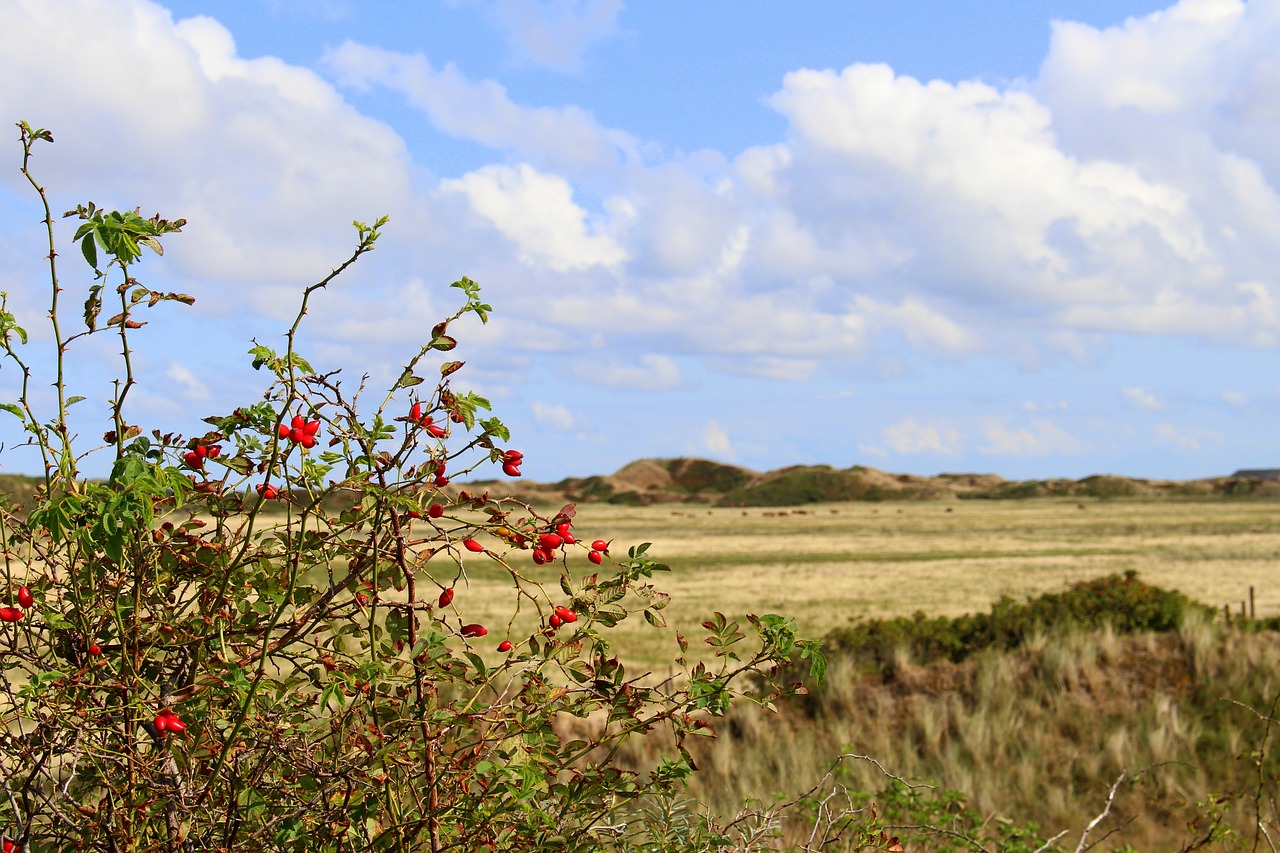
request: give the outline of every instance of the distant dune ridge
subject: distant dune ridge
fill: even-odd
[[[458,482],[447,487],[446,492],[484,488],[495,493],[508,493],[532,503],[601,502],[622,505],[684,504],[726,507],[796,506],[826,502],[914,500],[1021,499],[1043,497],[1114,498],[1180,498],[1231,497],[1280,498],[1280,481],[1277,469],[1242,469],[1229,476],[1185,481],[1155,480],[1098,474],[1078,480],[1063,478],[1014,482],[992,473],[942,473],[935,476],[895,474],[860,465],[842,469],[826,465],[792,466],[762,473],[738,466],[697,458],[635,460],[613,474],[566,479],[553,483],[506,479]],[[31,496],[39,479],[14,475],[0,475],[0,492],[23,502]]]
[[[1014,499],[1043,497],[1115,498],[1280,497],[1280,481],[1260,475],[1272,469],[1241,470],[1230,476],[1185,481],[1155,480],[1098,474],[1075,481],[1064,478],[1015,482],[991,473],[943,473],[932,477],[891,473],[860,465],[842,469],[824,465],[792,466],[762,473],[732,465],[697,458],[638,459],[611,475],[570,478],[547,484],[524,481],[504,485],[530,501],[604,502],[627,505],[685,503],[712,506],[792,506],[824,502],[901,500]]]

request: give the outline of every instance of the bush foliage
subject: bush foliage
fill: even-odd
[[[956,617],[930,617],[920,611],[910,617],[867,620],[829,634],[825,641],[830,654],[850,656],[866,667],[885,673],[891,672],[899,655],[905,651],[913,663],[923,664],[942,659],[959,662],[980,651],[991,648],[1006,650],[1017,648],[1034,635],[1065,628],[1096,629],[1108,624],[1119,633],[1175,631],[1189,610],[1197,609],[1212,615],[1212,608],[1193,602],[1184,594],[1143,583],[1134,570],[1076,583],[1063,591],[1039,595],[1019,602],[1006,595],[994,603],[989,613],[968,614]]]
[[[666,569],[643,544],[610,550],[577,542],[573,505],[543,514],[519,500],[449,488],[449,479],[494,465],[516,478],[523,458],[483,397],[455,388],[454,327],[464,316],[486,321],[491,310],[469,278],[453,283],[462,307],[430,328],[390,388],[378,392],[313,366],[295,344],[308,307],[378,240],[386,220],[356,224],[356,248],[330,274],[302,290],[297,315],[278,348],[255,343],[248,356],[265,379],[255,402],[204,417],[204,432],[190,437],[133,422],[128,396],[137,385],[131,343],[158,305],[194,302],[191,296],[150,289],[136,278],[145,249],[156,252],[187,223],[81,205],[69,212],[88,273],[61,270],[49,197],[29,169],[34,149],[53,135],[21,123],[22,171],[40,200],[46,225],[52,377],[39,374],[21,321],[0,305],[0,347],[20,393],[0,408],[18,421],[44,472],[26,503],[0,502],[4,564],[0,592],[16,604],[0,610],[0,658],[3,662],[0,821],[6,850],[221,851],[701,850],[735,843],[755,850],[745,821],[724,828],[698,813],[674,827],[666,818],[695,766],[685,745],[738,700],[768,703],[799,688],[770,675],[795,655],[822,669],[817,642],[797,639],[794,622],[779,615],[749,616],[748,627],[717,613],[703,625],[716,665],[691,664],[682,635],[672,677],[659,682],[628,671],[612,647],[611,628],[636,615],[661,628],[667,601],[651,580]],[[113,338],[121,357],[100,449],[86,452],[67,412],[96,389],[72,389],[76,359],[99,357],[80,342],[93,336]],[[493,573],[510,581],[510,610],[500,624],[482,625],[468,609],[468,576]],[[665,730],[673,746],[647,771],[625,771],[607,759],[626,739]],[[111,473],[105,482],[86,479],[80,471],[89,453],[107,454]],[[597,721],[591,737],[566,736],[561,722],[572,717]],[[546,587],[529,577],[535,564],[560,568],[559,583]],[[32,390],[49,382],[52,400]]]

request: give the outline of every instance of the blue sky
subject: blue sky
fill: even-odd
[[[300,290],[345,256],[354,218],[393,217],[375,254],[316,304],[302,345],[318,364],[385,382],[452,302],[447,284],[465,274],[482,284],[495,321],[458,327],[459,384],[490,396],[537,480],[610,472],[636,457],[705,456],[762,470],[793,464],[866,465],[903,472],[990,471],[1018,479],[1108,473],[1182,479],[1279,464],[1280,276],[1280,0],[1151,2],[647,2],[612,0],[428,0],[406,4],[346,1],[0,0],[0,55],[23,72],[0,79],[0,115],[53,129],[57,142],[35,162],[59,212],[85,200],[190,220],[139,272],[150,285],[196,295],[193,309],[159,308],[139,345],[135,421],[190,432],[201,417],[255,399],[263,389],[244,354],[250,340],[279,341]],[[37,207],[18,176],[16,143],[0,182],[0,284],[45,351]],[[96,434],[115,354],[109,340],[88,340],[74,352],[84,435]],[[88,271],[67,251],[63,279],[73,300]],[[35,457],[6,449],[0,470],[33,471]],[[0,396],[12,400],[18,377],[0,366]]]

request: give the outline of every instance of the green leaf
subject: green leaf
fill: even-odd
[[[237,455],[231,458],[219,457],[218,460],[232,470],[242,475],[248,475],[253,471],[255,464],[252,460],[243,455]]]
[[[488,672],[487,668],[482,658],[474,652],[467,651],[463,653],[477,670],[477,674],[481,677],[485,677]]]
[[[70,406],[82,401],[87,398],[81,396],[72,396],[67,399],[65,403],[66,406],[70,407]]]
[[[393,388],[393,390],[415,386],[420,384],[425,380],[415,375],[409,370],[405,370]]]
[[[81,248],[83,255],[90,266],[96,270],[98,269],[97,251],[97,247],[95,243],[96,230],[89,226],[84,226],[76,233],[78,234],[88,228],[88,231],[81,241]]]
[[[0,404],[0,410],[7,411],[25,422],[26,418],[25,414],[21,408],[17,405],[12,403]]]

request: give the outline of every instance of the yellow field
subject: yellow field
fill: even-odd
[[[1199,600],[1238,611],[1254,585],[1258,616],[1280,614],[1280,504],[1258,501],[1040,500],[837,504],[790,510],[580,506],[574,527],[580,540],[612,539],[619,555],[632,543],[653,542],[652,555],[672,565],[673,573],[654,577],[657,587],[673,595],[666,618],[697,646],[704,637],[699,623],[714,610],[739,619],[746,613],[780,613],[796,617],[804,636],[819,637],[831,629],[865,617],[905,615],[921,610],[933,616],[985,610],[1002,593],[1018,598],[1061,588],[1068,582],[1134,569],[1150,583],[1176,588]],[[468,562],[471,588],[466,594],[466,613],[491,625],[505,624],[512,607],[510,580]],[[662,672],[677,650],[670,635],[631,618],[614,630],[625,660]],[[574,574],[595,569],[577,552],[569,563]]]

